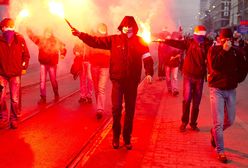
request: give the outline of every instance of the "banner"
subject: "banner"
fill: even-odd
[[[242,34],[248,34],[248,20],[242,20],[241,22],[240,20],[240,25],[238,27],[238,32]]]
[[[238,32],[242,34],[248,34],[248,25],[239,25],[238,28]]]

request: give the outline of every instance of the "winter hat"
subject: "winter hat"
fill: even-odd
[[[229,28],[221,28],[220,31],[220,36],[219,34],[220,39],[227,38],[232,38],[233,36],[232,30]]]
[[[118,30],[122,31],[122,28],[125,27],[132,27],[133,29],[133,33],[136,34],[137,34],[138,30],[138,26],[133,16],[125,16],[118,27]]]
[[[206,30],[205,26],[201,25],[199,25],[195,27],[194,30],[194,35],[200,35],[205,36],[206,34]]]
[[[10,18],[6,18],[4,19],[0,22],[0,26],[1,30],[3,27],[7,27],[13,29],[14,29],[15,24],[14,26],[14,20]]]

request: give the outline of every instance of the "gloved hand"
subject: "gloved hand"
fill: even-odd
[[[147,83],[150,84],[152,83],[152,76],[151,75],[147,75],[146,78]]]
[[[66,57],[64,55],[60,55],[60,59],[62,60]]]
[[[75,28],[72,28],[71,30],[73,35],[76,36],[78,36],[82,33],[80,31]]]
[[[228,51],[229,51],[232,46],[231,40],[230,42],[229,40],[225,42],[223,46],[223,50]]]
[[[26,70],[24,68],[21,73],[23,75],[27,74],[26,73]]]
[[[26,63],[24,61],[22,64],[23,69],[22,70],[22,75],[25,75],[26,74],[26,70],[25,66],[26,68]]]

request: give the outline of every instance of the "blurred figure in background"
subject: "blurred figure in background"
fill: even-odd
[[[159,40],[158,40],[159,44],[158,45],[158,77],[160,81],[163,80],[165,80],[165,65],[166,49],[169,47],[166,44],[162,43],[159,42],[161,39],[161,41],[162,41],[166,39],[169,39],[171,37],[169,32],[168,32],[164,30],[159,34]]]
[[[174,96],[178,96],[179,95],[178,86],[178,68],[180,63],[182,51],[176,48],[163,44],[166,45],[164,53],[165,55],[165,62],[164,60],[165,67],[166,81],[168,92]],[[179,40],[179,36],[178,36],[177,32],[173,32],[170,39]]]
[[[91,72],[91,65],[89,61],[89,49],[84,43],[80,41],[81,42],[76,43],[73,49],[73,52],[75,56],[74,61],[74,66],[77,65],[79,66],[78,73],[80,81],[80,99],[77,101],[81,104],[92,104],[93,84]]]
[[[95,49],[91,48],[90,50],[90,54],[89,58],[91,65],[91,71],[94,88],[96,101],[96,117],[97,119],[101,119],[104,111],[105,99],[105,91],[107,82],[109,79],[109,70],[110,52],[107,50],[99,49]],[[108,35],[107,28],[106,24],[102,23],[101,23],[99,24],[98,24],[95,32],[94,33],[95,36],[99,36],[99,37]]]
[[[240,34],[238,31],[234,31],[233,34],[232,43],[233,41],[233,46],[236,47],[242,47],[240,48],[244,47],[244,40],[242,38],[241,32]]]
[[[18,127],[18,120],[20,116],[20,111],[19,106],[20,98],[21,78],[21,74],[27,69],[29,62],[30,57],[29,52],[24,39],[23,36],[15,32],[15,27],[13,19],[9,18],[6,18],[1,21],[0,26],[2,33],[0,37],[0,84],[2,88],[1,91],[2,91],[0,103],[1,104],[0,115],[0,128],[4,128],[10,126],[10,128],[15,129]],[[6,101],[6,97],[7,85],[9,85],[10,99],[11,106],[10,109],[10,113],[7,109]]]
[[[52,29],[48,28],[45,29],[44,32],[43,36],[38,36],[33,33],[31,29],[27,28],[27,33],[29,37],[38,47],[39,52],[38,55],[38,59],[40,63],[40,99],[38,102],[38,104],[42,105],[46,104],[46,82],[47,72],[49,75],[52,86],[54,94],[54,100],[55,102],[59,100],[59,96],[58,85],[56,77],[57,73],[57,65],[59,60],[59,56],[63,60],[65,56],[67,51],[64,43],[54,36]]]

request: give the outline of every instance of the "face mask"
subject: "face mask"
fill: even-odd
[[[3,36],[9,45],[13,40],[14,36],[14,34],[15,32],[12,30],[8,30],[3,32]]]
[[[123,27],[122,30],[123,33],[127,35],[128,39],[129,38],[133,36],[133,28],[131,27]]]
[[[205,38],[205,36],[199,35],[195,35],[194,33],[194,40],[199,43],[203,43]]]

